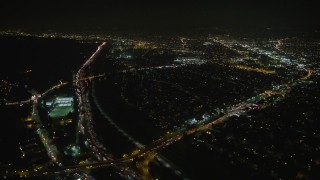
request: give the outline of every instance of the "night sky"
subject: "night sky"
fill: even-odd
[[[218,2],[193,1],[189,2],[178,1],[170,2],[163,1],[147,2],[133,0],[129,2],[123,1],[108,1],[100,2],[87,0],[75,3],[59,1],[44,1],[40,2],[30,1],[20,1],[5,0],[0,7],[1,29],[8,29],[37,30],[41,31],[50,29],[58,31],[61,30],[72,31],[99,30],[116,28],[124,30],[160,31],[175,30],[183,30],[197,28],[202,28],[215,27],[237,29],[247,29],[266,28],[283,29],[287,28],[300,29],[317,30],[320,26],[318,6],[314,3],[305,0],[291,1],[287,0],[253,1],[240,0],[236,1],[226,0]]]

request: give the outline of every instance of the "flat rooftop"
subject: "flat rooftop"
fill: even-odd
[[[50,117],[53,118],[62,118],[68,115],[69,113],[74,111],[73,102],[73,97],[62,96],[58,96],[53,99],[52,100],[52,108],[49,114]]]

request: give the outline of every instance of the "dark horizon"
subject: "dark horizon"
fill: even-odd
[[[148,2],[127,2],[123,1],[117,2],[78,2],[77,4],[53,2],[50,4],[31,2],[7,2],[2,5],[1,12],[1,22],[0,29],[18,29],[36,31],[49,31],[47,30],[77,32],[86,31],[100,31],[117,30],[130,32],[131,31],[159,32],[174,31],[186,32],[201,28],[215,28],[230,29],[234,31],[259,31],[266,28],[277,30],[289,29],[298,30],[318,31],[320,26],[318,19],[319,13],[315,4],[310,2],[300,1],[291,2],[286,0],[279,2],[274,1],[264,2],[245,1],[239,2],[229,0],[224,2],[174,2],[169,3],[161,2],[154,3]]]

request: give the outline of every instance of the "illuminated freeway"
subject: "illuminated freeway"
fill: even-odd
[[[65,86],[69,84],[69,82],[61,82],[58,84],[53,86],[43,93],[42,92],[41,96],[44,96],[53,91]],[[31,98],[26,100],[21,101],[11,102],[6,102],[5,105],[8,106],[15,106],[19,105],[21,106],[25,104],[28,104],[32,102],[32,100]],[[105,74],[98,74],[100,75],[95,75],[82,78],[78,80],[74,80],[73,83],[76,83],[80,81],[84,81],[88,80],[90,81],[96,78],[100,78],[105,77]]]
[[[76,81],[75,85],[76,91],[76,95],[78,102],[78,107],[79,119],[77,127],[77,136],[76,140],[78,145],[80,143],[80,139],[79,135],[82,134],[83,138],[84,145],[94,154],[95,158],[101,161],[108,161],[108,162],[113,160],[112,154],[107,154],[107,150],[104,146],[98,139],[93,127],[93,120],[89,98],[88,87],[90,83],[85,80],[92,80],[85,77],[90,73],[89,69],[92,64],[96,59],[96,58],[106,46],[106,42],[103,42],[93,54],[82,66],[76,75]],[[115,166],[119,175],[125,177],[139,177],[135,170],[127,166]]]

